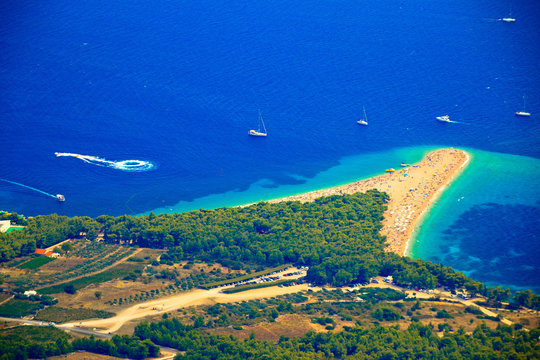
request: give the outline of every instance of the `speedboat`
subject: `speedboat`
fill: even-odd
[[[446,115],[437,117],[436,118],[438,121],[451,123],[452,122],[449,117],[448,115]]]
[[[56,197],[57,200],[61,202],[64,202],[65,200],[65,196],[61,194],[57,194]]]

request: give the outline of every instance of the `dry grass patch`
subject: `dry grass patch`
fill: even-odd
[[[17,322],[4,321],[1,321],[0,324],[0,330],[3,329],[11,328],[17,326],[21,324]]]
[[[313,324],[308,316],[293,314],[286,314],[278,317],[275,322],[271,323],[266,321],[250,326],[242,326],[243,330],[236,330],[231,327],[215,329],[210,329],[209,332],[226,336],[233,335],[241,339],[248,338],[252,332],[255,334],[256,339],[270,341],[277,343],[281,335],[288,337],[300,337],[311,330],[318,330],[317,326]]]
[[[121,359],[123,358],[114,357],[106,355],[97,354],[83,351],[79,352],[75,352],[64,355],[50,357],[47,359],[52,360],[106,360],[116,360]]]
[[[42,310],[36,315],[34,319],[38,320],[49,321],[60,323],[77,320],[81,320],[97,318],[108,318],[114,316],[114,314],[109,312],[98,310],[81,308],[77,309],[69,308],[64,308],[56,306],[52,306]]]
[[[434,325],[434,331],[438,331],[439,328],[439,324],[449,324],[452,330],[450,331],[457,331],[460,327],[464,328],[466,332],[472,332],[479,325],[483,323],[494,330],[500,322],[487,319],[478,319],[476,315],[469,313],[465,311],[466,305],[459,303],[452,303],[441,301],[420,301],[421,309],[413,311],[413,317],[416,317],[419,321],[425,325]],[[437,318],[437,311],[442,311],[444,310],[454,318]],[[400,328],[407,328],[410,322],[407,315],[406,321],[400,321]],[[413,301],[405,310],[409,310],[414,305]]]
[[[529,329],[537,329],[540,325],[540,312],[532,310],[521,310],[517,311],[512,311],[514,312],[506,311],[501,311],[503,317],[515,323],[523,325],[524,328]]]
[[[79,307],[116,312],[124,308],[129,307],[134,305],[134,303],[122,305],[110,305],[105,303],[114,299],[125,298],[136,293],[146,292],[151,290],[160,288],[171,284],[174,282],[160,279],[154,279],[151,283],[145,284],[140,281],[118,280],[114,280],[102,283],[92,284],[82,289],[78,290],[76,294],[72,295],[61,293],[55,294],[59,301],[58,305],[64,307],[72,307],[79,308]],[[101,293],[100,299],[97,299],[95,292]]]
[[[140,259],[145,263],[149,263],[156,259],[160,257],[160,255],[167,251],[162,249],[141,248],[141,252],[132,257],[135,259]]]
[[[189,270],[183,267],[189,263],[185,260],[184,262],[172,265],[168,265],[162,264],[154,267],[158,272],[162,270],[175,270],[179,274],[178,278],[188,277],[191,275],[202,273],[202,272],[209,273],[213,271],[218,271],[224,274],[234,274],[239,276],[247,273],[243,270],[233,270],[223,266],[217,263],[212,265],[208,265],[207,263],[200,263],[196,262],[190,265]]]
[[[43,265],[39,270],[38,275],[45,275],[51,273],[64,272],[71,269],[76,266],[84,263],[88,261],[88,259],[81,258],[75,257],[69,257],[67,258],[63,257],[59,257],[56,261]]]

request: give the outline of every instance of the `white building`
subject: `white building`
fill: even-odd
[[[0,232],[3,233],[7,231],[11,226],[11,224],[10,220],[0,220]]]

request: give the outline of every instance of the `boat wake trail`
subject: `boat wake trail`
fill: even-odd
[[[0,178],[0,181],[4,181],[5,182],[23,187],[40,193],[51,197],[56,199],[58,195],[54,195],[41,190],[33,187],[29,186],[16,182]]]
[[[94,156],[89,155],[85,155],[70,153],[65,153],[55,152],[56,157],[74,157],[79,159],[87,163],[92,164],[98,166],[111,168],[113,169],[131,172],[141,172],[148,171],[156,167],[152,162],[141,160],[130,160],[114,161],[108,160]]]

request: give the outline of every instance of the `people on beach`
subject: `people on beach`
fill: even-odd
[[[390,197],[384,217],[381,233],[387,237],[387,250],[402,255],[406,255],[408,243],[418,222],[423,214],[437,197],[439,192],[443,190],[468,162],[469,156],[465,151],[451,148],[445,148],[430,152],[425,158],[415,165],[409,166],[397,171],[339,186],[268,201],[271,202],[292,201],[309,202],[323,196],[350,194],[375,189],[388,193]]]

